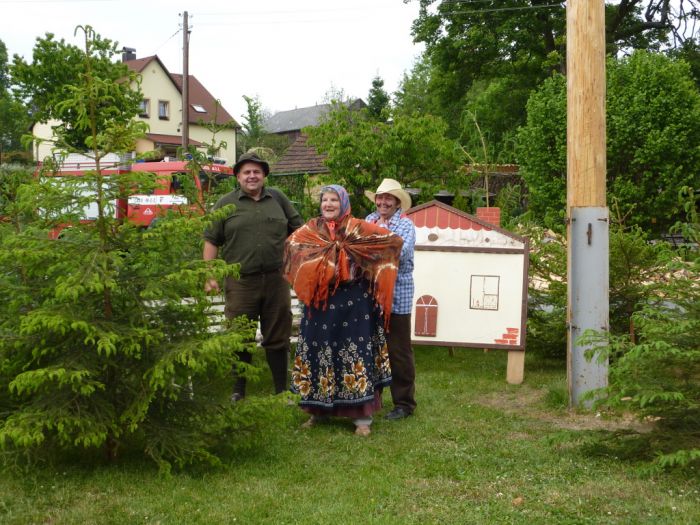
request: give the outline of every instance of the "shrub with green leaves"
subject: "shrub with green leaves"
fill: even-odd
[[[607,130],[607,191],[609,203],[616,201],[626,226],[639,225],[645,232],[662,233],[684,216],[676,200],[677,189],[694,183],[700,170],[700,92],[694,83],[688,63],[656,53],[638,51],[622,59],[610,59],[607,64],[606,126]],[[563,231],[566,195],[566,78],[555,74],[543,83],[539,90],[532,94],[527,105],[527,123],[518,132],[517,154],[522,176],[527,183],[529,211],[538,222],[558,231]]]

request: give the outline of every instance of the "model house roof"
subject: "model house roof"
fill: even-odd
[[[526,242],[524,238],[451,206],[434,200],[424,204],[414,207],[407,211],[406,216],[413,221],[416,228],[416,246],[439,249],[439,247],[467,247],[493,250],[512,249],[522,249]]]
[[[264,124],[265,130],[269,133],[283,133],[300,130],[308,126],[314,126],[318,125],[322,117],[328,113],[332,108],[332,104],[321,104],[312,106],[279,112],[270,117]],[[361,99],[356,99],[348,105],[352,109],[360,109],[367,106]]]
[[[318,153],[316,148],[307,144],[308,136],[301,134],[278,161],[271,168],[271,173],[280,175],[285,174],[311,174],[328,173],[329,169],[324,163],[326,156]]]
[[[215,120],[216,123],[221,125],[232,123],[235,127],[239,127],[235,120],[222,106],[217,106],[217,102],[213,95],[203,86],[195,76],[189,74],[189,97],[188,122],[194,124],[198,124],[200,120],[207,122],[211,122]],[[140,73],[152,62],[156,61],[169,77],[179,92],[182,93],[183,75],[179,74],[170,73],[157,55],[131,60],[124,62],[127,67],[133,71]]]

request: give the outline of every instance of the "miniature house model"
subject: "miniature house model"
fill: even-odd
[[[412,340],[413,345],[458,346],[488,349],[501,348],[509,351],[508,382],[521,383],[524,360],[527,295],[528,240],[497,227],[499,212],[497,208],[481,208],[476,217],[437,201],[431,202],[409,209],[406,216],[414,222],[416,229],[415,266],[414,274],[415,282]]]

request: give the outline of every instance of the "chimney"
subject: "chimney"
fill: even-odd
[[[137,59],[136,58],[136,52],[135,48],[122,47],[122,62],[124,62]]]
[[[498,227],[500,227],[500,207],[478,207],[476,210],[476,217],[479,219],[489,223]]]

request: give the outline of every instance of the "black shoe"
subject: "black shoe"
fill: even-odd
[[[396,407],[386,415],[384,419],[391,420],[396,420],[405,418],[411,415],[411,413],[400,407]]]

